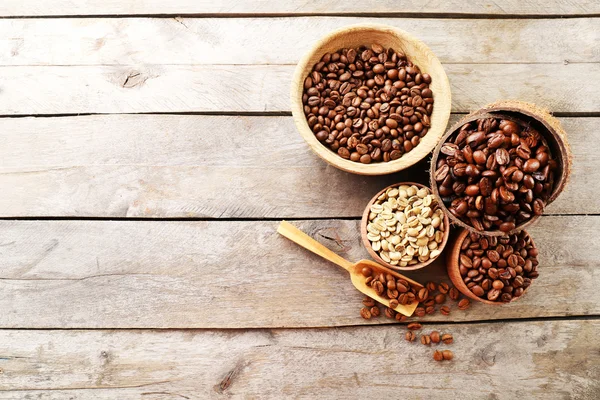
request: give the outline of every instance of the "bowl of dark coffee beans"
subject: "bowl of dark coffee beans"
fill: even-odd
[[[505,304],[520,298],[538,275],[538,250],[529,234],[525,231],[501,237],[493,236],[485,236],[463,229],[456,237],[452,244],[447,256],[447,269],[449,277],[456,288],[466,296],[474,300],[493,305]]]
[[[563,190],[570,174],[571,156],[566,136],[557,120],[544,111],[530,104],[507,100],[468,115],[448,130],[434,151],[431,162],[430,177],[433,192],[441,206],[455,224],[470,231],[489,236],[501,236],[518,232],[536,221],[543,213],[545,209]]]
[[[331,33],[316,43],[297,65],[292,83],[291,96],[292,113],[299,132],[313,151],[331,165],[348,172],[364,175],[381,175],[400,171],[418,162],[430,153],[444,134],[450,113],[451,98],[449,82],[441,63],[426,45],[398,28],[375,24],[349,26]]]

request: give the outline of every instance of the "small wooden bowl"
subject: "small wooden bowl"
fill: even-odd
[[[446,141],[450,137],[466,123],[482,118],[491,117],[511,119],[517,119],[535,125],[547,141],[552,153],[559,165],[555,180],[555,184],[552,192],[546,203],[546,207],[553,202],[564,189],[568,181],[571,172],[572,156],[565,132],[559,121],[545,110],[529,103],[511,100],[506,100],[487,105],[483,108],[464,117],[449,129],[435,148],[431,161],[430,180],[432,191],[444,211],[450,218],[453,223],[469,231],[488,236],[502,236],[516,233],[532,225],[539,219],[540,215],[534,215],[528,220],[518,225],[511,232],[503,232],[499,230],[491,231],[479,231],[452,214],[441,200],[437,183],[434,178],[435,170],[442,146]]]
[[[459,261],[461,246],[466,237],[470,234],[470,230],[462,229],[455,237],[447,254],[446,258],[447,272],[454,286],[464,295],[470,299],[491,305],[500,305],[512,303],[523,297],[529,288],[525,289],[522,295],[514,298],[509,302],[495,301],[491,301],[477,296],[471,292],[464,282],[459,269]],[[530,238],[534,247],[536,246],[529,234],[525,232]]]
[[[441,253],[437,257],[424,262],[405,267],[395,266],[383,260],[371,247],[371,243],[367,237],[367,227],[369,216],[371,206],[376,202],[378,197],[389,189],[401,186],[402,185],[414,185],[420,188],[429,188],[423,184],[411,182],[401,182],[388,186],[379,192],[370,200],[363,213],[361,224],[361,236],[364,247],[375,261],[391,269],[408,271],[420,269],[430,264],[441,256],[448,241],[450,229],[450,222],[445,212],[443,221],[445,228],[444,234],[442,242],[438,247]]]
[[[377,24],[362,24],[347,27],[337,30],[318,41],[300,61],[296,67],[291,87],[291,104],[294,121],[298,130],[311,149],[321,158],[335,167],[348,172],[363,175],[384,175],[408,168],[428,155],[433,149],[443,135],[450,115],[451,99],[450,84],[441,63],[426,45],[404,31],[394,27]],[[431,88],[434,98],[434,103],[430,129],[415,148],[394,161],[365,164],[344,159],[324,145],[320,143],[308,125],[302,101],[304,80],[324,54],[344,48],[375,44],[374,43],[405,53],[410,61],[416,64],[423,73],[428,73],[432,79]]]

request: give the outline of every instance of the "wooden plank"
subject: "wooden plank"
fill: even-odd
[[[270,15],[287,14],[347,14],[362,13],[388,15],[396,13],[421,15],[436,14],[496,15],[500,16],[513,15],[576,15],[600,13],[600,6],[593,0],[566,1],[558,0],[533,0],[525,1],[515,0],[466,2],[457,0],[423,2],[416,0],[367,0],[359,2],[348,2],[305,0],[278,1],[274,0],[246,0],[231,2],[200,0],[173,0],[166,2],[158,0],[147,0],[135,2],[125,2],[117,0],[83,0],[75,2],[68,0],[54,0],[51,6],[35,0],[5,0],[0,3],[0,16],[41,16],[64,15],[101,15],[196,14],[250,15],[265,14]]]
[[[218,222],[86,221],[1,221],[0,226],[0,258],[3,262],[0,278],[0,328],[239,328],[262,327],[311,327],[390,323],[385,317],[372,321],[364,321],[359,315],[362,297],[352,286],[345,271],[314,256],[276,234],[277,221]],[[530,231],[541,251],[541,274],[523,298],[513,304],[493,308],[479,303],[466,312],[460,312],[453,304],[451,316],[433,315],[426,320],[461,321],[577,315],[598,315],[600,311],[600,294],[596,286],[600,276],[597,253],[599,216],[545,217]],[[369,258],[359,239],[358,221],[327,220],[295,222],[300,228],[350,260]],[[409,275],[419,281],[448,279],[441,259],[435,266]]]
[[[600,347],[597,338],[600,333],[600,320],[580,321],[513,322],[500,324],[426,325],[426,333],[434,329],[454,334],[455,344],[428,347],[403,340],[404,329],[396,326],[354,327],[320,330],[188,331],[0,331],[0,366],[3,370],[0,397],[6,400],[33,398],[52,399],[142,399],[156,400],[181,399],[256,398],[392,398],[529,399],[597,399],[600,394]],[[454,359],[440,364],[432,359],[433,349],[449,349],[454,352]]]
[[[2,67],[3,80],[0,107],[2,115],[26,115],[80,113],[201,112],[289,112],[289,89],[294,65],[229,65],[217,66],[195,65],[139,65],[135,66],[72,66]],[[600,94],[590,82],[600,80],[600,63],[582,64],[451,64],[445,66],[452,86],[454,112],[467,112],[499,99],[513,98],[534,102],[555,112],[599,112]]]
[[[208,64],[294,64],[323,36],[336,29],[356,23],[382,23],[404,29],[425,42],[444,64],[457,63],[529,63],[600,62],[600,18],[554,19],[446,19],[301,17],[297,18],[159,18],[9,19],[0,20],[0,65],[27,66],[67,65]]]
[[[347,174],[327,165],[311,152],[296,130],[291,117],[172,115],[111,115],[50,118],[0,118],[0,187],[4,188],[0,201],[0,217],[42,216],[180,218],[268,218],[359,217],[371,196],[386,185],[405,180],[427,182],[427,159],[402,173],[381,177],[365,177]],[[595,199],[600,190],[600,160],[589,144],[597,140],[597,128],[600,118],[560,118],[570,138],[574,156],[573,175],[567,189],[546,211],[557,214],[600,214],[600,203]],[[223,145],[224,137],[230,142],[226,150]],[[451,125],[460,116],[453,115]]]

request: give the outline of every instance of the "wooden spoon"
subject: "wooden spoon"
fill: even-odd
[[[278,233],[299,245],[329,261],[339,265],[350,273],[352,283],[360,292],[382,304],[389,307],[389,299],[384,298],[376,294],[376,292],[365,283],[366,278],[361,272],[364,267],[368,267],[376,271],[391,275],[399,279],[403,279],[407,281],[411,284],[420,288],[423,286],[417,282],[379,264],[369,260],[361,260],[353,264],[324,246],[286,221],[282,221],[277,229]],[[406,316],[411,316],[418,305],[418,301],[413,301],[413,303],[408,305],[398,305],[394,310]]]

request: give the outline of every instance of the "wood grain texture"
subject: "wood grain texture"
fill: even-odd
[[[389,15],[390,13],[441,14],[445,13],[475,15],[482,14],[501,15],[565,15],[596,14],[600,13],[600,6],[593,0],[566,1],[562,0],[505,0],[501,1],[485,0],[474,2],[436,0],[425,3],[417,0],[370,0],[358,2],[348,2],[309,0],[291,0],[287,1],[267,0],[246,0],[230,2],[203,0],[173,0],[166,2],[159,0],[148,0],[132,2],[125,2],[117,0],[83,0],[74,2],[70,0],[53,0],[52,5],[33,0],[3,0],[0,5],[0,16],[39,16],[62,15],[117,15],[160,14],[247,14],[251,15],[262,14],[274,15],[281,14],[332,14],[363,13]]]
[[[4,188],[0,201],[0,217],[39,216],[190,218],[265,218],[360,217],[366,204],[374,194],[389,184],[404,181],[428,182],[427,160],[402,173],[383,177],[362,177],[338,171],[313,155],[296,130],[291,117],[208,116],[190,115],[111,115],[50,118],[0,118],[0,187]],[[600,204],[595,198],[600,191],[600,159],[590,144],[596,141],[600,118],[560,118],[569,137],[574,155],[572,178],[565,191],[546,211],[552,214],[599,214]],[[455,115],[450,120],[451,125],[459,118]],[[223,138],[227,138],[227,150],[223,146]]]
[[[0,331],[0,366],[3,370],[0,397],[5,400],[38,399],[137,399],[154,400],[244,398],[427,398],[511,400],[517,398],[554,400],[567,398],[594,400],[600,396],[600,347],[596,339],[600,333],[600,321],[556,321],[496,324],[426,325],[424,331],[436,330],[453,333],[455,344],[428,347],[403,340],[405,329],[397,326],[353,327],[334,329],[225,331]],[[440,364],[431,358],[435,348],[453,350],[454,359]]]
[[[200,112],[290,112],[290,86],[294,66],[290,65],[125,65],[121,66],[8,66],[2,68],[2,95],[0,99],[0,109],[3,115],[20,115],[96,113]],[[581,64],[456,64],[444,65],[452,87],[452,112],[467,112],[499,99],[513,98],[535,103],[554,112],[599,112],[600,94],[590,82],[600,80],[600,63]]]
[[[359,315],[362,296],[351,284],[347,272],[323,260],[277,234],[277,221],[220,222],[120,221],[1,221],[0,226],[0,258],[3,262],[0,278],[0,328],[243,328],[266,327],[316,327],[390,323],[385,317],[372,321],[363,320]],[[600,217],[543,217],[538,225],[529,231],[540,249],[541,274],[524,297],[517,302],[490,310],[489,306],[479,303],[466,312],[460,312],[453,304],[450,316],[435,315],[425,320],[461,321],[577,315],[598,315],[600,311],[600,295],[596,287],[599,277],[596,231]],[[360,242],[359,221],[326,220],[293,222],[302,230],[351,261],[369,257]],[[438,261],[427,268],[405,274],[421,283],[431,279],[447,279],[443,261]]]
[[[296,64],[301,58],[319,39],[333,31],[353,24],[376,23],[389,25],[406,31],[425,43],[444,64],[463,63],[562,63],[600,62],[600,20],[596,18],[556,19],[439,19],[328,17],[274,18],[178,18],[126,18],[8,19],[0,20],[0,65],[26,66],[69,65],[97,65],[178,64],[182,65],[215,64]]]

